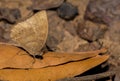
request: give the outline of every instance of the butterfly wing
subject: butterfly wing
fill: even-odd
[[[46,41],[48,33],[48,24],[46,11],[41,11],[35,14],[35,15],[24,21],[19,23],[16,25],[11,29],[11,33],[10,36],[13,42],[23,48],[27,51],[32,55],[40,54],[41,50],[43,47]]]

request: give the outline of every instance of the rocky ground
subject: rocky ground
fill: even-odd
[[[9,41],[9,31],[13,25],[28,18],[29,17],[34,14],[41,10],[47,10],[48,19],[49,23],[49,32],[46,44],[47,50],[61,52],[67,52],[82,51],[86,51],[99,49],[104,47],[108,49],[108,54],[110,54],[110,58],[107,63],[105,63],[97,67],[97,69],[97,71],[99,67],[99,71],[92,72],[96,69],[96,68],[82,75],[85,75],[97,73],[104,72],[112,70],[117,70],[118,73],[113,77],[109,76],[107,78],[103,78],[102,81],[119,81],[120,79],[120,72],[119,74],[120,68],[120,27],[120,0],[35,0],[37,1],[32,0],[28,0],[24,1],[20,0],[0,0],[0,41],[5,42]],[[101,81],[101,80],[102,79],[98,80]]]

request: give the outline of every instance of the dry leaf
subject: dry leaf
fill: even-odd
[[[42,11],[35,14],[35,15],[28,19],[24,21],[19,23],[12,28],[11,31],[10,35],[11,39],[14,43],[15,45],[16,43],[18,47],[19,46],[23,48],[28,51],[31,55],[37,55],[41,53],[41,49],[42,49],[46,41],[46,40],[48,33],[48,23],[47,18],[46,11]]]
[[[45,67],[58,65],[70,62],[78,61],[79,60],[83,60],[88,58],[93,57],[99,54],[76,54],[72,55],[74,54],[70,54],[64,53],[65,54],[60,53],[56,53],[52,52],[54,53],[48,53],[43,56],[44,59],[42,60],[38,60],[37,58],[32,68],[40,68]]]
[[[28,53],[27,53],[24,51],[14,46],[4,44],[0,44],[0,69],[5,68],[9,68],[7,67],[14,68],[30,68],[30,65],[31,67],[34,61],[34,59],[29,56]]]
[[[29,55],[29,54],[19,48],[16,47],[11,45],[4,44],[0,44],[0,69],[5,68],[9,68],[7,67],[12,68],[40,68],[52,66],[56,66],[62,64],[70,62],[83,60],[88,58],[97,56],[100,53],[102,53],[106,51],[106,49],[96,50],[97,51],[83,52],[67,53],[60,53],[50,52],[46,53],[43,55],[43,59],[42,60],[33,58],[30,56]]]
[[[4,44],[0,44],[0,69],[1,67],[0,74],[0,80],[9,81],[53,81],[64,78],[68,77],[72,77],[82,73],[98,65],[107,60],[109,56],[107,55],[97,55],[100,53],[106,52],[106,49],[97,50],[97,51],[86,52],[66,53],[58,53],[50,52],[43,55],[43,60],[39,60],[38,62],[38,59],[35,60],[31,57],[24,51],[19,48],[16,47],[11,45]],[[1,69],[3,68],[20,68],[22,69]],[[23,70],[22,68],[34,68],[28,70]],[[35,68],[37,68],[38,69],[34,69]]]
[[[49,52],[43,55],[43,59],[41,60],[36,59],[36,60],[32,68],[40,68],[45,67],[58,65],[70,62],[78,61],[93,57],[94,57],[101,53],[105,53],[106,51],[106,49],[102,48],[104,49],[93,51],[85,52],[81,52],[67,53],[61,53],[53,52]]]
[[[57,66],[44,68],[38,69],[23,70],[17,69],[6,69],[0,70],[0,80],[11,81],[53,81],[64,78],[69,77],[71,77],[81,74],[86,71],[102,63],[107,60],[109,56],[107,55],[98,55],[98,56],[85,60],[81,61],[73,62]]]

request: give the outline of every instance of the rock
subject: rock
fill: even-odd
[[[103,24],[99,24],[88,21],[85,21],[85,23],[79,24],[78,27],[77,31],[79,36],[84,39],[90,41],[95,41],[102,37],[107,29],[107,26]]]
[[[69,32],[65,31],[65,34],[63,39],[57,46],[58,49],[55,51],[60,52],[74,52],[79,46],[80,45],[86,44],[88,42],[84,40],[79,38],[78,36],[72,36]],[[77,51],[79,51],[78,49]]]
[[[66,21],[68,22],[64,22],[66,23],[63,25],[65,30],[69,32],[71,35],[76,36],[77,34],[76,29],[77,31],[77,25],[76,27],[77,22],[70,21]]]
[[[79,45],[87,43],[87,41],[83,40],[78,37],[76,33],[76,28],[78,27],[75,27],[74,23],[72,21],[68,22],[67,22],[64,20],[60,18],[59,17],[55,11],[48,11],[49,28],[49,32],[48,37],[46,44],[49,48],[50,49],[54,51],[60,52],[62,51],[66,52],[71,51],[71,52],[75,50]]]
[[[101,44],[102,42],[103,47],[104,47],[108,48],[108,52],[111,56],[108,62],[113,66],[115,67],[120,66],[120,51],[119,53],[120,47],[120,26],[119,28],[120,24],[120,20],[116,20],[118,21],[114,21],[109,27],[108,31],[106,31],[105,35],[104,33],[104,38],[100,39],[99,40]]]
[[[57,49],[56,46],[62,41],[64,36],[63,23],[65,23],[65,21],[58,17],[56,12],[54,11],[48,11],[47,14],[48,12],[48,17],[49,27],[49,31],[47,40],[46,45],[52,50],[56,50]]]
[[[63,0],[35,0],[37,1],[32,0],[33,3],[31,7],[29,8],[33,10],[38,10],[49,9],[58,7],[65,1]]]
[[[29,10],[28,7],[32,5],[32,4],[31,0],[24,1],[18,0],[1,0],[0,2],[0,6],[1,12],[5,14],[2,14],[4,15],[2,17],[10,22],[14,22],[18,20],[23,20],[28,17],[32,15],[32,10]],[[4,13],[4,12],[5,12],[7,13]]]
[[[78,13],[77,7],[74,6],[69,3],[63,3],[58,9],[57,11],[59,16],[64,19],[68,20],[72,20],[74,17],[75,19],[75,17]]]
[[[103,45],[108,48],[110,47],[110,45],[114,44],[112,43],[116,43],[120,44],[120,20],[116,21],[109,26],[109,28],[104,35],[104,38],[100,39],[101,42],[103,42]]]
[[[117,19],[119,19],[120,15],[120,0],[91,0],[87,8],[87,9],[86,13],[85,18],[91,20],[95,22],[108,24],[112,24],[110,23]]]
[[[111,24],[109,28],[109,31],[106,32],[105,37],[106,38],[108,38],[112,41],[118,43],[120,43],[120,20],[117,20]]]
[[[1,21],[0,24],[0,42],[4,42],[8,43],[10,38],[9,37],[10,30],[12,26],[13,25],[9,24],[6,22]]]
[[[4,41],[3,37],[4,31],[3,26],[3,22],[0,22],[0,40],[3,41]]]
[[[101,44],[97,42],[91,42],[93,43],[88,43],[80,45],[79,46],[76,50],[77,51],[83,52],[88,51],[92,51],[97,50],[101,48]]]
[[[72,5],[77,7],[78,11],[79,16],[78,14],[79,18],[78,16],[75,20],[77,21],[83,19],[84,19],[85,12],[89,2],[89,0],[67,0],[65,1],[72,4]]]
[[[113,81],[119,81],[120,79],[120,67],[118,67],[116,72],[117,72],[115,76],[115,80]]]
[[[19,9],[15,8],[14,9],[4,8],[0,8],[0,20],[5,20],[11,23],[14,23],[21,18],[21,14]]]

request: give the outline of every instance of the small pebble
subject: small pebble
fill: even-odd
[[[63,3],[58,9],[57,11],[59,16],[64,19],[69,20],[73,20],[71,19],[75,18],[76,15],[78,15],[78,11],[77,7],[76,7],[69,3]]]

